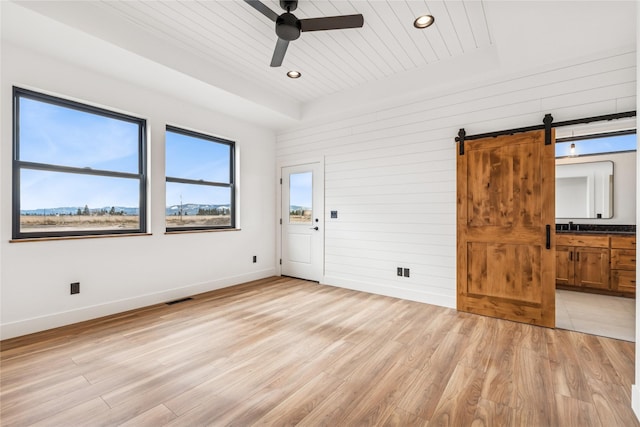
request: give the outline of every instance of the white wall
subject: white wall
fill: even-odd
[[[586,224],[615,225],[613,224],[627,225],[636,224],[636,202],[635,198],[636,190],[636,152],[628,152],[624,153],[613,153],[609,154],[557,159],[555,164],[568,164],[587,163],[605,161],[612,161],[614,166],[613,193],[613,216],[609,219],[562,218],[558,218],[555,222],[567,224],[570,221],[581,224]]]
[[[146,89],[20,48],[2,40],[1,98],[0,200],[0,253],[1,335],[2,339],[105,315],[272,275],[275,271],[275,136],[273,132]],[[11,243],[11,143],[12,139],[11,91],[13,85],[63,96],[145,118],[150,132],[150,236],[126,237]],[[239,191],[241,231],[235,231],[169,235],[164,234],[164,128],[167,123],[234,140],[239,154]],[[69,282],[81,282],[81,294],[69,296]],[[258,263],[252,264],[252,255],[257,255]]]
[[[277,134],[277,162],[292,164],[298,159],[325,156],[325,188],[326,258],[324,283],[454,307],[456,291],[456,152],[454,140],[459,128],[465,127],[468,135],[518,127],[541,124],[545,113],[551,113],[557,121],[636,109],[636,55],[634,47],[624,51],[614,52],[516,75],[499,75],[463,85],[447,92],[438,92],[437,82],[427,80],[423,88],[417,88],[414,96],[402,102],[394,101],[330,121],[314,123]],[[411,268],[411,278],[396,277],[396,266]],[[331,219],[328,214],[333,210],[339,211],[339,219]]]

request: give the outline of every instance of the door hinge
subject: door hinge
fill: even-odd
[[[280,180],[280,185],[282,185],[283,181],[281,177],[280,179],[279,182]]]
[[[282,220],[280,217],[279,224],[282,225]]]
[[[279,259],[279,264],[282,265],[282,259]]]

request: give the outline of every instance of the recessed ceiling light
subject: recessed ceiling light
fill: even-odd
[[[422,29],[426,28],[430,26],[434,23],[435,19],[432,15],[420,15],[422,16],[417,17],[414,22],[414,27],[421,29]]]
[[[293,70],[286,73],[289,78],[296,79],[301,77],[301,73],[299,71],[295,71]]]

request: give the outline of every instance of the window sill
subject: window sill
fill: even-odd
[[[187,230],[165,231],[164,235],[185,234],[203,233],[218,232],[228,232],[241,231],[241,229],[239,228],[225,228],[223,229],[219,229],[197,230]]]
[[[11,243],[36,242],[48,241],[71,240],[82,240],[86,239],[107,238],[134,237],[147,236],[151,236],[151,233],[132,233],[128,234],[116,234],[94,235],[72,236],[48,237],[32,238],[16,239],[12,239],[8,241]]]

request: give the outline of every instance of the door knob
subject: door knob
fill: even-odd
[[[318,231],[319,227],[317,226],[313,227],[311,229]]]

